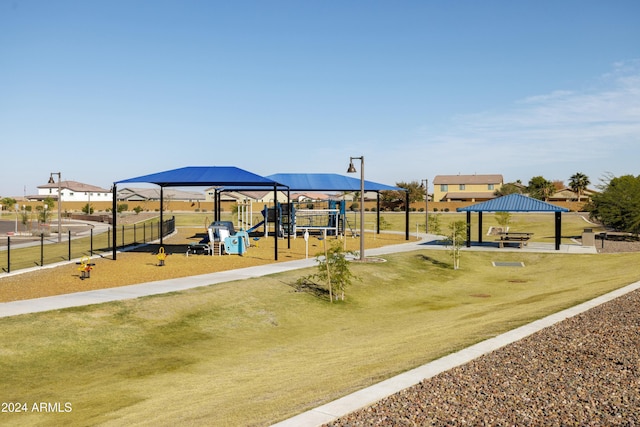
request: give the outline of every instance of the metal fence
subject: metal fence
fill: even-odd
[[[152,242],[159,239],[161,231],[163,237],[175,232],[175,217],[164,221],[162,225],[159,221],[146,222],[137,224],[119,226],[115,229],[111,226],[105,232],[95,233],[91,228],[89,236],[73,238],[70,230],[66,239],[58,242],[57,237],[53,240],[49,237],[45,237],[44,233],[40,234],[38,239],[26,243],[21,239],[12,239],[8,235],[5,248],[0,251],[0,267],[3,272],[9,273],[17,270],[72,260],[96,254],[107,253],[113,251],[114,233],[116,250],[121,250],[129,247]]]

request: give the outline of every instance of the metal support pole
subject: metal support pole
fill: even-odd
[[[425,191],[425,233],[427,233],[427,235],[429,231],[428,218],[428,179],[425,179],[421,181],[424,183]]]
[[[117,215],[117,187],[114,182],[112,189],[112,222],[113,236],[111,236],[112,240],[112,260],[116,260],[117,256],[116,245],[116,237]],[[108,239],[109,241],[109,234]]]
[[[11,256],[10,258],[11,250],[11,243],[9,235],[7,238],[7,273],[10,273],[11,271]]]
[[[405,240],[409,241],[409,225],[410,213],[409,202],[410,198],[409,195],[409,191],[406,191],[405,196]]]
[[[362,262],[365,258],[364,216],[364,193],[365,189],[364,184],[364,156],[360,156],[358,157],[350,157],[350,164],[347,173],[355,173],[356,170],[353,164],[353,159],[360,160],[361,165],[360,184],[360,259]]]
[[[471,211],[467,211],[466,216],[466,245],[467,247],[471,247]]]
[[[555,212],[555,250],[560,250],[561,234],[561,212]]]

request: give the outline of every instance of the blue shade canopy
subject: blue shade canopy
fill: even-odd
[[[267,178],[279,183],[293,191],[360,191],[361,185],[360,178],[351,177],[335,174],[327,174],[315,173],[311,174],[305,173],[280,173],[267,176]],[[405,191],[405,189],[365,180],[364,185],[365,191],[381,191],[385,190],[394,191]]]
[[[152,183],[162,187],[185,186],[252,186],[263,187],[268,186],[272,187],[278,184],[272,180],[233,166],[190,166],[122,180],[114,182],[115,184],[126,183]]]
[[[457,208],[457,212],[568,212],[569,209],[558,206],[536,199],[520,194],[511,194],[487,201],[461,208]]]

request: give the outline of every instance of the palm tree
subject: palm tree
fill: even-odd
[[[572,190],[577,194],[578,202],[580,202],[582,194],[584,193],[584,191],[590,183],[589,177],[579,171],[570,177],[569,185]]]

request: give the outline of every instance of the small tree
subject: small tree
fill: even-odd
[[[88,202],[82,209],[82,212],[89,215],[93,214],[94,210]]]
[[[495,216],[496,220],[501,227],[502,227],[503,231],[507,231],[507,227],[509,224],[511,220],[511,214],[508,212],[496,212]]]
[[[345,289],[355,280],[359,280],[351,271],[349,267],[349,262],[346,258],[346,254],[353,254],[353,251],[345,251],[339,241],[334,242],[329,249],[326,246],[326,238],[324,241],[325,249],[324,253],[319,254],[315,257],[318,264],[318,273],[300,278],[297,282],[298,289],[305,285],[317,285],[316,280],[326,284],[330,302],[334,300],[345,300]]]
[[[5,208],[8,210],[12,210],[14,205],[18,202],[14,199],[9,197],[5,197],[0,200],[0,204]]]
[[[461,220],[449,224],[449,232],[447,236],[445,241],[448,247],[450,245],[450,254],[453,260],[453,266],[454,270],[459,269],[461,249],[465,241],[466,237],[466,222]]]
[[[128,210],[128,204],[118,204],[117,207],[117,213],[120,214],[123,212]]]
[[[134,208],[133,209],[133,210],[137,216],[143,209],[143,208],[138,205]]]
[[[27,226],[29,223],[30,215],[30,211],[29,213],[26,209],[21,211],[20,216],[22,225],[25,232],[28,231],[28,227]]]
[[[383,216],[380,216],[380,222],[379,226],[380,230],[385,230],[390,228],[391,224],[387,221],[385,219]]]
[[[39,223],[45,224],[49,223],[49,220],[51,216],[51,209],[48,209],[48,205],[43,205],[45,206],[36,206],[37,215]],[[44,207],[46,206],[47,208]]]
[[[433,215],[429,215],[428,220],[429,230],[430,230],[432,234],[436,234],[437,235],[441,234],[441,229],[440,218],[441,214],[431,214]]]

